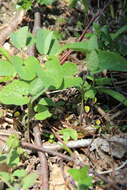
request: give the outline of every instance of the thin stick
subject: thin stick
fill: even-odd
[[[126,161],[121,164],[123,165],[120,165],[120,166],[113,169],[112,169],[105,171],[100,172],[102,171],[99,171],[98,174],[105,174],[112,173],[114,170],[115,172],[123,168],[127,165],[127,159]]]
[[[76,148],[87,147],[91,144],[92,140],[93,139],[80,139],[82,140],[70,141],[65,145],[69,148]],[[46,144],[43,145],[44,148],[52,151],[57,150],[62,150],[63,148],[62,143],[58,142],[60,143]]]
[[[106,183],[110,185],[110,187],[112,187],[116,189],[117,190],[119,190],[119,186],[118,188],[116,184],[115,184],[110,180],[109,180],[103,176],[99,174],[96,172],[94,172],[94,175],[102,180]]]
[[[37,33],[38,29],[40,29],[41,25],[41,17],[40,12],[38,6],[35,6],[34,20],[34,24],[32,32],[33,36]],[[29,56],[34,56],[35,54],[35,44],[31,45],[33,46],[28,47],[28,50],[27,51]]]
[[[45,148],[44,147],[35,145],[30,143],[24,142],[22,140],[21,145],[22,147],[27,149],[32,150],[43,152],[47,152],[49,154],[56,156],[58,156],[65,160],[74,162],[74,159],[69,156],[67,156],[56,151],[53,151],[49,149]]]
[[[44,152],[38,152],[39,157],[40,161],[40,165],[41,165],[40,169],[41,177],[41,184],[40,189],[43,190],[47,190],[49,189],[48,184],[48,162],[46,156]],[[33,129],[34,134],[35,142],[37,146],[42,146],[40,133],[39,128],[39,124],[38,126],[36,122],[35,125]]]
[[[113,121],[112,121],[107,113],[105,113],[105,112],[101,107],[97,106],[95,106],[96,109],[106,121],[110,123],[111,126],[115,126],[114,125]]]

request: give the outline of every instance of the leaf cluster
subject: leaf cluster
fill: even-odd
[[[28,27],[24,27],[19,30],[15,32],[11,35],[11,41],[14,46],[23,51],[26,46],[34,44],[30,42],[34,41],[34,42],[39,53],[44,57],[46,56],[45,64],[41,64],[38,59],[33,56],[28,56],[30,57],[23,58],[19,56],[10,56],[8,52],[4,49],[0,47],[0,51],[4,58],[0,60],[0,76],[3,77],[3,82],[5,79],[5,77],[8,77],[8,83],[1,89],[0,94],[0,102],[3,104],[23,105],[31,103],[31,104],[47,91],[56,90],[61,90],[72,87],[79,87],[83,80],[79,77],[74,77],[77,72],[77,66],[70,62],[65,63],[65,64],[61,66],[58,58],[59,52],[61,52],[62,46],[60,49],[60,45],[56,37],[52,31],[48,30],[44,30],[40,29],[33,40],[32,34],[28,33]],[[35,119],[39,120],[43,120],[52,115],[48,110],[48,106],[50,106],[51,100],[46,106],[42,99],[35,105],[34,109],[35,115]],[[28,44],[29,35],[31,39]]]
[[[26,190],[30,188],[35,183],[38,176],[36,173],[30,173],[29,175],[25,169],[16,169],[20,162],[20,156],[24,154],[24,150],[20,147],[19,139],[17,135],[11,135],[7,140],[6,146],[7,144],[8,149],[6,153],[0,155],[0,164],[6,164],[8,168],[11,168],[12,172],[6,171],[0,171],[0,179],[6,184],[8,188],[6,189],[10,190],[14,190],[22,188],[24,190]]]

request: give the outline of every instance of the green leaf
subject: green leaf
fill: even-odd
[[[26,26],[25,26],[21,28],[17,31],[11,34],[10,39],[11,37],[11,41],[12,43],[15,47],[21,49],[19,48],[24,48],[26,46],[27,42],[28,31],[28,27]]]
[[[2,153],[0,156],[0,163],[5,163],[7,156]]]
[[[91,88],[84,93],[84,98],[85,100],[90,99],[91,99],[95,98],[96,92],[97,91],[93,88]]]
[[[19,140],[18,136],[14,134],[15,135],[10,135],[8,139],[7,138],[7,142],[6,142],[9,148],[17,148],[19,145]]]
[[[34,57],[33,56],[29,56],[27,59],[23,59],[17,56],[13,56],[11,59],[11,61],[13,64],[18,74],[21,79],[29,81],[35,78],[36,76],[36,72],[37,74],[36,69],[37,65],[39,65],[39,61]]]
[[[66,63],[62,65],[62,69],[63,69],[64,76],[68,76],[76,74],[77,70],[78,72],[77,65],[71,62],[66,62]]]
[[[90,89],[91,88],[91,84],[89,84],[86,80],[83,85],[84,91],[86,91]]]
[[[16,149],[12,149],[7,155],[7,163],[10,167],[17,166],[18,165],[20,160],[19,157],[19,156]]]
[[[63,49],[68,49],[66,48],[72,49],[76,51],[80,51],[84,53],[87,53],[93,50],[99,49],[98,48],[97,38],[96,35],[92,35],[92,37],[88,40],[87,40],[84,42],[76,42],[71,44],[67,44],[63,46]]]
[[[111,34],[112,39],[115,40],[122,34],[125,32],[127,32],[127,25],[125,25],[121,27],[120,28],[116,33]]]
[[[86,185],[87,187],[91,187],[92,185],[92,178],[93,177],[89,176],[88,169],[88,167],[86,166],[80,169],[71,169],[68,171],[76,182],[80,185]]]
[[[52,115],[49,111],[47,106],[39,105],[39,104],[35,107],[35,111],[39,113],[36,113],[35,115],[35,119],[38,120],[43,120],[47,119],[47,118],[52,116]]]
[[[42,5],[50,5],[55,1],[53,0],[38,0],[38,4],[39,3]]]
[[[66,76],[64,77],[64,81],[61,88],[64,89],[65,88],[76,87],[80,87],[82,83],[82,79],[80,77]]]
[[[31,9],[32,5],[33,2],[29,0],[18,0],[17,4],[19,9],[21,6],[22,8],[27,10]]]
[[[29,91],[32,96],[34,96],[40,93],[41,91],[42,93],[45,89],[43,83],[43,81],[39,78],[37,76],[37,78],[33,80],[30,84],[30,86]]]
[[[18,178],[26,176],[27,174],[26,170],[22,169],[18,169],[14,171],[12,175],[13,176],[18,177]]]
[[[4,56],[5,58],[9,60],[10,58],[10,56],[7,50],[3,48],[0,47],[0,54]]]
[[[40,104],[46,106],[55,106],[55,103],[51,100],[53,99],[49,98],[45,97],[46,98],[42,98],[39,102],[38,104]]]
[[[127,53],[126,48],[127,50],[127,42],[126,44],[127,37],[125,33],[124,35],[122,35],[119,39],[114,42],[114,45],[118,51],[122,56],[126,57]]]
[[[127,70],[127,63],[126,59],[118,54],[118,53],[106,51],[99,50],[97,51],[92,51],[91,53],[87,54],[87,64],[88,70],[92,72],[94,74],[101,72],[105,70],[109,70],[120,71],[126,72]]]
[[[48,54],[48,53],[52,39],[53,35],[53,31],[48,30],[44,29],[42,29],[44,30],[40,29],[37,31],[36,38],[36,47],[39,52],[39,53],[44,54]]]
[[[61,66],[57,57],[53,57],[49,60],[48,60],[42,68],[41,71],[39,68],[38,73],[39,78],[42,80],[42,81],[45,88],[56,89],[60,88],[61,84],[62,84],[63,78],[62,66]]]
[[[98,51],[99,63],[99,68],[102,72],[105,69],[109,70],[120,71],[126,72],[127,70],[127,60],[123,57],[117,53],[113,52],[105,51],[100,51],[102,50]]]
[[[0,60],[0,76],[13,76],[13,78],[16,74],[16,71],[13,65],[9,62],[4,60]]]
[[[36,38],[31,34],[33,33],[28,32],[26,42],[26,46],[30,46],[36,43]]]
[[[32,102],[33,102],[47,90],[47,88],[45,88],[44,84],[43,86],[43,81],[39,78],[37,76],[37,78],[33,80],[30,84],[29,92],[31,96],[32,94],[31,101]]]
[[[96,79],[95,77],[95,81],[96,85],[101,85],[99,86],[107,85],[111,85],[112,83],[112,79],[104,77],[100,77],[102,78],[98,78]]]
[[[126,106],[127,106],[127,98],[125,96],[118,92],[110,89],[104,88],[98,88],[97,90],[102,93],[105,93],[111,96],[115,99],[117,100]]]
[[[9,84],[1,89],[0,94],[0,102],[4,104],[8,104],[21,105],[27,104],[29,101],[29,96],[28,98],[29,90],[29,84],[23,81],[15,80]]]
[[[7,182],[8,183],[11,179],[11,177],[9,173],[5,172],[0,172],[0,179],[6,183]]]
[[[64,79],[62,86],[62,88],[78,87],[81,85],[82,81],[83,80],[79,77],[75,77],[72,75],[76,74],[77,70],[77,65],[74,64],[70,62],[67,62],[62,66]]]
[[[32,173],[28,175],[24,178],[23,179],[21,183],[24,190],[25,190],[33,186],[36,181],[36,180],[38,176],[36,173]]]
[[[99,67],[99,60],[97,52],[95,50],[91,51],[89,54],[88,53],[86,58],[87,64],[87,66],[88,70],[94,74],[100,72]]]
[[[52,38],[52,39],[48,53],[49,56],[57,55],[62,52],[62,49],[58,41],[55,37],[54,34]]]
[[[12,77],[1,77],[0,75],[0,83],[3,82],[8,82],[12,80],[14,78]]]
[[[71,138],[75,140],[77,140],[78,136],[77,131],[73,129],[69,128],[65,128],[67,129],[63,129],[59,131],[61,135],[62,133],[63,135],[64,142],[69,142],[67,141]]]

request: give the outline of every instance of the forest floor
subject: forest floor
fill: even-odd
[[[86,165],[89,167],[89,171],[93,178],[93,187],[88,188],[94,190],[105,190],[103,189],[112,190],[127,190],[127,140],[127,108],[117,101],[107,95],[98,95],[96,105],[91,103],[84,104],[83,106],[89,106],[90,110],[87,112],[84,108],[81,112],[82,103],[81,105],[82,99],[80,92],[74,88],[71,88],[64,91],[46,95],[56,102],[60,100],[64,102],[64,106],[60,106],[52,109],[53,117],[45,120],[46,121],[39,121],[38,124],[41,132],[41,141],[44,147],[49,146],[53,147],[54,155],[45,153],[48,164],[48,169],[44,167],[45,172],[48,172],[49,182],[48,180],[50,190],[70,190],[75,189],[74,182],[67,171],[72,168],[76,168],[78,169]],[[86,17],[83,13],[83,11],[80,7],[74,8],[69,8],[67,1],[60,1],[49,6],[40,6],[41,24],[41,28],[44,28],[58,32],[62,34],[61,44],[65,44],[68,42],[74,42],[79,39],[91,16],[92,15]],[[8,134],[11,134],[16,131],[23,135],[20,138],[25,139],[21,123],[22,114],[26,111],[26,107],[14,106],[7,106],[0,104],[0,112],[4,113],[4,117],[0,118],[0,148],[2,151],[4,144],[1,139]],[[42,189],[43,172],[41,170],[40,158],[35,151],[30,150],[29,149],[27,159],[22,159],[19,168],[24,168],[29,172],[36,171],[39,175],[37,182],[31,189],[36,190]],[[15,5],[15,0],[10,1],[8,0],[0,0],[0,35],[4,33],[10,22],[13,18],[16,12]],[[66,149],[58,150],[55,147],[55,143],[59,141],[64,143],[58,131],[64,128],[70,128],[76,130],[78,134],[78,140],[74,141],[70,146],[72,160],[67,160],[69,153]],[[79,73],[87,71],[82,53],[73,52],[67,57],[67,61],[71,61],[77,65],[79,70]],[[28,26],[31,32],[34,24],[34,9],[27,11],[22,20],[14,30],[18,29],[23,26]],[[13,46],[9,40],[9,36],[6,36],[1,45],[8,50],[11,55],[15,55],[19,53]],[[116,79],[121,81],[126,79],[127,74],[125,73],[121,76],[119,72],[116,72]],[[34,132],[31,128],[31,143],[33,143]],[[125,87],[120,87],[127,95],[126,84]],[[16,117],[15,116],[16,111],[20,111],[20,116]],[[56,152],[61,153],[65,158],[60,157]],[[41,59],[39,53],[36,58]],[[4,84],[0,83],[0,89]],[[1,172],[5,170],[0,167]],[[89,30],[90,32],[92,30],[90,25]],[[77,163],[72,161],[77,159]],[[75,142],[79,143],[77,146]],[[73,143],[75,143],[73,148]]]

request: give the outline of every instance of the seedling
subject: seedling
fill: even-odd
[[[91,186],[92,188],[92,178],[90,175],[89,177],[88,168],[87,166],[82,167],[84,168],[78,169],[72,169],[68,170],[69,173],[77,183],[77,190],[88,190]]]

